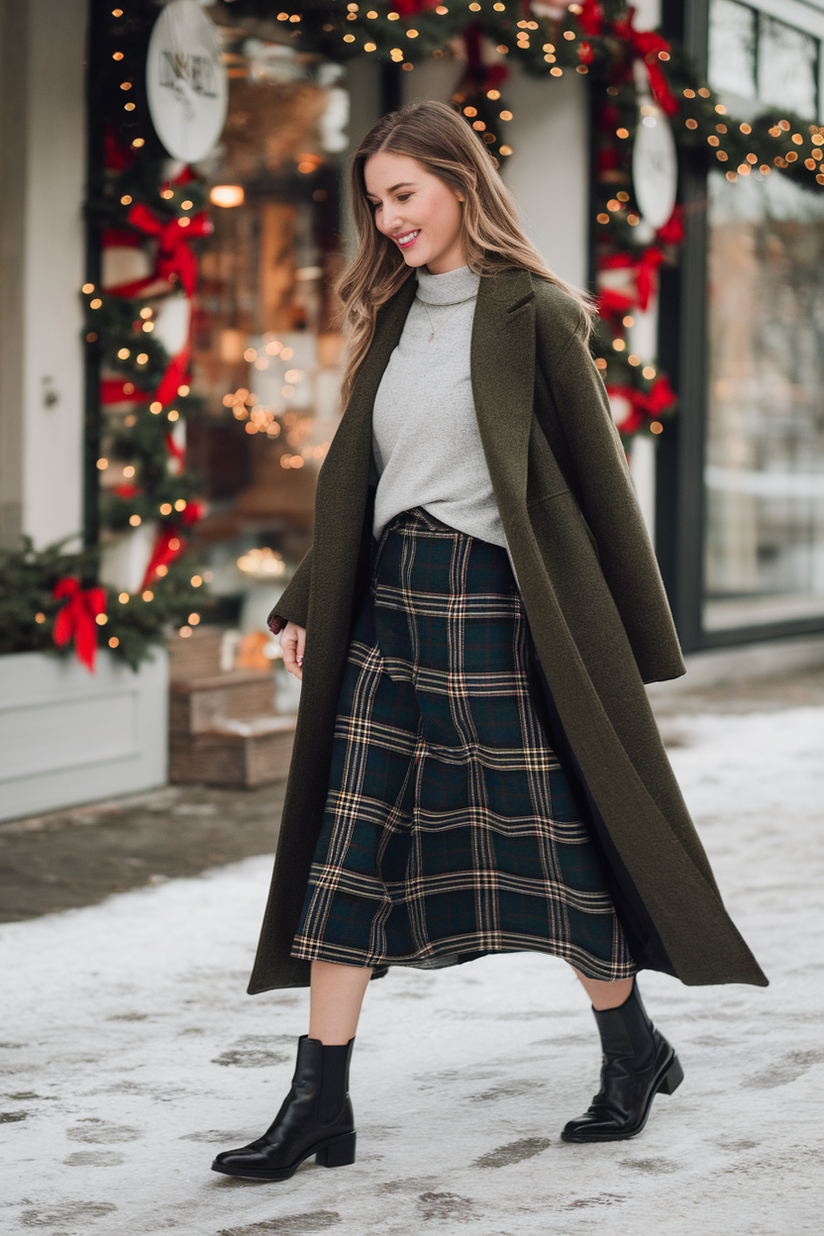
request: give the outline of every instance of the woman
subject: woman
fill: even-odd
[[[347,1071],[368,979],[395,965],[442,967],[494,952],[534,949],[571,962],[592,1004],[603,1047],[601,1087],[587,1112],[564,1127],[567,1142],[630,1138],[644,1128],[655,1093],[672,1093],[684,1076],[673,1049],[647,1017],[633,977],[643,967],[666,971],[691,984],[767,981],[728,917],[663,750],[642,683],[684,673],[678,642],[601,380],[587,347],[587,299],[558,280],[520,230],[515,205],[477,134],[447,105],[422,101],[385,116],[352,156],[350,188],[360,251],[339,282],[351,336],[343,389],[345,412],[318,480],[314,543],[272,615],[287,669],[304,682],[274,876],[250,992],[311,983],[309,1032],[299,1040],[293,1085],[269,1131],[249,1146],[219,1154],[213,1169],[232,1175],[285,1180],[310,1155],[330,1167],[354,1162],[355,1135]]]

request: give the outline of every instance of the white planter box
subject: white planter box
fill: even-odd
[[[100,651],[93,675],[72,656],[64,661],[43,653],[31,652],[0,656],[0,819],[10,819],[160,786],[167,781],[168,741],[168,659],[165,650],[157,649],[152,660],[144,662],[136,673]]]

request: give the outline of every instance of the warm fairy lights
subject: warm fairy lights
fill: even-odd
[[[280,553],[268,547],[253,548],[237,559],[236,567],[243,572],[259,578],[277,578],[285,574],[286,566]]]
[[[221,208],[232,208],[243,205],[245,196],[244,188],[240,185],[216,185],[211,188],[209,195],[210,201]]]

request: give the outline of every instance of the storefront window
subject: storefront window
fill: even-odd
[[[710,10],[709,77],[716,89],[733,93],[747,99],[755,99],[757,91],[755,67],[756,62],[757,14],[754,10],[733,0],[714,0]]]
[[[709,407],[705,478],[707,498],[704,625],[710,631],[822,616],[824,612],[824,329],[824,200],[777,175],[742,178],[733,184],[717,173],[709,177]],[[776,53],[774,69],[766,70],[762,60],[799,35],[808,54],[794,60],[798,82],[784,92],[784,104],[815,116],[814,76],[818,53],[817,41],[770,19],[755,41],[754,79],[775,103],[780,62],[785,86],[793,78],[788,61]],[[719,31],[718,13],[753,12],[740,4],[715,0],[713,32]],[[746,80],[740,65],[735,70],[740,85]]]
[[[759,17],[758,55],[757,62],[759,100],[764,103],[785,107],[799,115],[814,118],[818,113],[818,73],[819,41],[807,33],[761,13]]]
[[[712,0],[710,11],[709,57],[709,77],[714,89],[737,96],[743,100],[757,100],[761,106],[773,105],[784,107],[802,116],[815,117],[818,111],[819,40],[810,34],[736,0]]]
[[[198,552],[212,572],[211,591],[221,599],[221,617],[244,630],[263,629],[267,613],[311,541],[316,476],[337,424],[341,343],[332,288],[342,263],[339,205],[340,162],[347,143],[348,100],[341,68],[276,44],[267,44],[238,28],[222,29],[230,86],[229,113],[222,144],[201,168],[210,181],[214,230],[202,252],[192,331],[194,391],[206,399],[206,416],[189,427],[188,456],[202,478],[209,511],[198,530]]]

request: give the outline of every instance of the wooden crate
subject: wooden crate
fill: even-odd
[[[205,624],[194,628],[188,638],[183,638],[176,632],[170,636],[167,643],[170,659],[169,671],[172,682],[187,678],[210,677],[219,674],[221,670],[221,645],[226,628],[217,625]]]
[[[250,670],[236,670],[209,677],[181,679],[170,683],[170,732],[172,736],[202,733],[220,728],[226,721],[251,721],[256,718],[272,716],[274,709],[274,673],[270,671]]]
[[[270,716],[248,721],[229,721],[204,732],[172,734],[170,748],[170,781],[177,783],[194,783],[252,788],[284,779],[288,773],[294,737],[295,721],[294,716]]]

